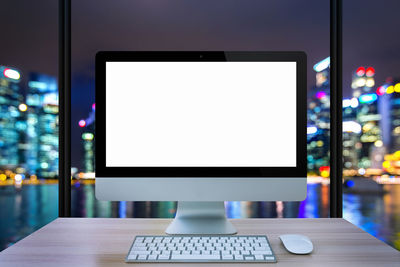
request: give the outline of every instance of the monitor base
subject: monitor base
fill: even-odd
[[[224,202],[184,202],[178,201],[177,210],[175,218],[167,228],[165,233],[172,235],[208,234],[223,235],[229,235],[236,234],[237,232],[233,225],[228,221],[225,215],[225,209]]]

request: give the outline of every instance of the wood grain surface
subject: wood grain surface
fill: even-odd
[[[166,219],[126,219],[80,218],[59,218],[0,253],[0,267],[39,266],[43,267],[52,266],[60,267],[65,266],[135,266],[140,264],[125,263],[124,259],[130,247],[135,235],[162,235],[170,220]],[[241,235],[254,234],[266,234],[276,255],[278,263],[268,263],[267,265],[288,266],[400,266],[400,252],[382,242],[343,219],[234,219],[231,220]],[[293,255],[286,251],[278,238],[279,235],[289,233],[304,234],[310,238],[314,245],[314,252],[309,255]],[[266,265],[253,263],[239,264],[180,263],[179,266],[221,266],[242,265],[255,266]],[[146,263],[145,266],[171,266],[171,263],[165,264],[154,264]]]

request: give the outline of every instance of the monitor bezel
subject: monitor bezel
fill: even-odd
[[[307,62],[306,53],[294,51],[288,52],[239,52],[233,51],[229,52],[213,51],[186,51],[182,52],[172,51],[101,51],[96,54],[95,71],[96,115],[95,136],[95,165],[96,178],[107,177],[220,177],[295,177],[305,178],[307,174],[306,146],[307,130],[307,119],[306,114],[307,106],[307,102],[306,98],[307,92],[306,66]],[[243,62],[296,62],[296,129],[297,133],[296,138],[296,167],[291,167],[180,167],[106,167],[106,62],[226,62],[224,61]]]

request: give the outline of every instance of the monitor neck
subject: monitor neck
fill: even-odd
[[[226,219],[224,202],[192,202],[180,201],[177,206],[177,210],[175,218],[166,230],[167,234],[175,235],[196,234],[204,234],[227,235],[238,233],[237,232],[233,225]]]

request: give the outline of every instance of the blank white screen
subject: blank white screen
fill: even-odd
[[[135,167],[140,166],[179,167],[190,166],[237,167],[241,166],[270,167],[296,167],[296,62],[106,62],[106,167]]]

